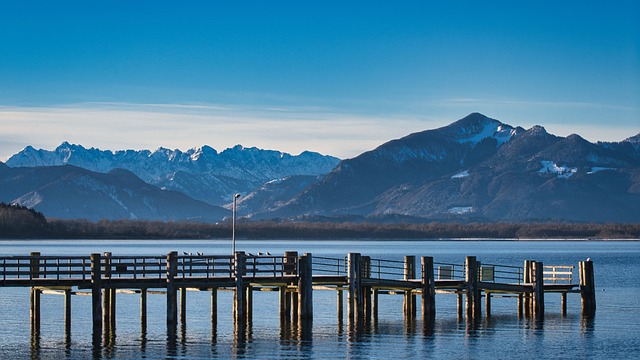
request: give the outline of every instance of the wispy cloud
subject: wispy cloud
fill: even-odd
[[[283,151],[295,154],[308,150],[345,158],[356,156],[385,142],[415,132],[444,126],[472,112],[478,111],[512,125],[528,128],[534,125],[544,125],[549,132],[562,136],[577,133],[591,141],[619,141],[640,132],[640,123],[637,109],[607,105],[576,102],[524,101],[508,99],[461,98],[433,99],[402,108],[405,113],[373,115],[320,106],[272,106],[225,104],[171,104],[96,102],[43,107],[30,107],[0,106],[0,160],[5,160],[29,144],[37,148],[53,149],[63,141],[104,149],[155,149],[159,147],[186,149],[207,144],[219,150],[239,144]]]
[[[79,104],[50,107],[0,107],[0,156],[5,159],[27,145],[51,149],[65,141],[106,149],[152,149],[163,147],[186,149],[207,144],[219,150],[239,144],[269,149],[275,149],[296,154],[306,150],[316,151],[344,158],[354,156],[371,149],[390,139],[439,125],[412,118],[377,118],[354,115],[317,107],[269,107],[205,104],[145,104],[123,103],[83,103]]]

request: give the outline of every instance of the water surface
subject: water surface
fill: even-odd
[[[401,260],[405,255],[432,256],[436,262],[463,263],[466,255],[475,255],[481,262],[520,266],[525,259],[541,261],[548,265],[575,265],[589,257],[594,263],[598,306],[595,319],[582,319],[580,312],[580,295],[568,294],[568,315],[561,316],[559,294],[548,294],[545,299],[546,311],[543,321],[517,317],[517,301],[512,298],[492,298],[492,315],[473,322],[457,318],[456,296],[437,294],[437,314],[433,329],[419,321],[407,324],[402,317],[402,296],[380,296],[380,315],[377,324],[358,332],[351,331],[347,323],[339,323],[336,314],[336,294],[332,291],[314,291],[314,318],[312,328],[304,333],[294,328],[281,329],[278,317],[278,292],[255,292],[253,325],[239,338],[235,335],[231,319],[232,292],[219,292],[217,329],[211,330],[208,292],[188,292],[186,327],[178,329],[177,337],[167,337],[164,295],[149,295],[148,325],[146,333],[141,332],[139,320],[139,296],[118,293],[116,337],[95,343],[91,331],[91,296],[73,296],[71,333],[66,337],[63,330],[63,296],[43,295],[41,333],[32,338],[29,323],[29,288],[0,288],[0,358],[78,359],[83,358],[123,359],[296,358],[312,359],[335,358],[365,359],[416,358],[636,358],[640,352],[640,269],[637,263],[640,253],[640,242],[528,241],[237,241],[237,250],[278,254],[291,250],[321,256],[341,257],[352,251],[376,258]],[[84,255],[109,251],[116,255],[163,255],[171,251],[213,254],[230,254],[230,241],[66,241],[0,241],[0,255],[27,255],[34,250],[46,255]]]

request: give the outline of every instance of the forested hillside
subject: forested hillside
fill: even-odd
[[[36,211],[20,205],[0,203],[0,238],[11,238],[16,237],[20,238],[27,237],[35,237],[46,236],[49,232],[47,221],[42,213]]]

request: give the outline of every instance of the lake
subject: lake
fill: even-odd
[[[336,291],[313,291],[314,320],[311,332],[301,337],[294,331],[280,328],[277,292],[256,292],[254,296],[254,313],[253,324],[244,339],[238,340],[234,334],[231,311],[232,292],[220,292],[218,296],[218,324],[213,335],[210,323],[209,292],[190,291],[187,296],[187,327],[178,329],[177,337],[167,341],[165,296],[150,294],[148,298],[148,325],[146,333],[141,333],[139,319],[139,295],[118,294],[116,337],[99,346],[93,346],[91,330],[91,296],[72,297],[72,323],[70,339],[65,337],[63,329],[63,296],[42,294],[41,332],[39,338],[32,338],[29,323],[29,288],[0,288],[0,358],[65,359],[157,359],[261,358],[314,359],[337,358],[360,359],[419,358],[471,358],[475,359],[516,358],[637,358],[640,350],[640,242],[586,241],[248,241],[238,240],[235,249],[253,253],[266,252],[277,254],[290,250],[321,256],[341,257],[352,251],[376,258],[400,260],[406,255],[433,256],[436,262],[463,263],[467,255],[476,256],[481,262],[518,266],[526,259],[541,261],[546,265],[576,265],[589,257],[594,263],[597,304],[596,316],[592,319],[581,318],[580,294],[568,294],[568,314],[562,317],[559,294],[546,294],[545,299],[545,315],[542,321],[518,317],[516,298],[492,298],[492,315],[473,322],[457,318],[456,295],[440,294],[436,296],[436,321],[432,331],[424,331],[420,318],[412,324],[405,323],[402,313],[402,295],[380,295],[379,319],[376,325],[355,333],[336,319]],[[46,255],[86,255],[108,251],[115,255],[164,255],[171,251],[224,255],[231,253],[231,241],[212,240],[158,241],[39,240],[35,241],[0,241],[0,255],[27,255],[34,250]]]

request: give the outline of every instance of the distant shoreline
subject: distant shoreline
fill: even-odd
[[[376,240],[425,241],[488,241],[640,241],[640,224],[598,224],[541,222],[537,223],[456,223],[450,222],[404,223],[400,222],[386,223],[358,221],[348,222],[310,222],[277,220],[267,221],[249,221],[243,220],[235,224],[236,239],[253,240],[352,240],[372,241]],[[102,220],[98,221],[47,219],[41,214],[30,209],[7,207],[4,221],[0,221],[0,239],[107,239],[166,240],[187,239],[195,240],[218,239],[231,239],[232,231],[232,222],[210,223],[158,221],[140,220]]]
[[[466,238],[426,238],[422,239],[410,238],[406,239],[400,238],[390,238],[386,239],[378,238],[342,238],[338,239],[318,238],[289,238],[285,239],[259,238],[236,238],[236,241],[274,241],[278,242],[293,241],[339,242],[344,241],[383,242],[480,242],[484,241],[503,242],[640,242],[640,238],[569,238]],[[231,241],[231,238],[0,238],[0,243],[4,242],[25,241],[76,241],[80,242],[97,241],[201,241]]]

